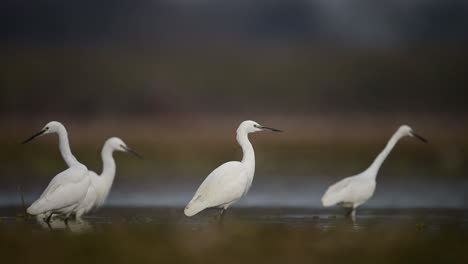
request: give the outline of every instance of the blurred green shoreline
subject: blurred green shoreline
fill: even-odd
[[[276,175],[350,175],[367,168],[401,123],[410,124],[419,133],[429,139],[430,144],[424,144],[416,139],[406,138],[399,143],[384,165],[381,173],[385,175],[402,176],[468,177],[468,124],[462,119],[431,119],[426,116],[415,117],[391,115],[387,116],[351,118],[332,116],[303,118],[297,117],[276,116],[252,118],[266,125],[283,129],[284,133],[266,133],[252,135],[251,139],[255,147],[259,172],[263,174]],[[142,177],[159,177],[156,175],[205,175],[215,166],[229,160],[241,159],[242,152],[235,139],[235,130],[242,119],[237,116],[207,116],[195,115],[191,117],[143,118],[101,119],[92,120],[49,118],[63,121],[68,130],[73,151],[79,159],[91,169],[99,171],[101,167],[100,150],[105,140],[111,136],[119,136],[130,146],[145,156],[146,160],[142,162],[118,153],[119,175],[138,175]],[[48,120],[43,117],[33,121],[25,119],[4,119],[1,123],[3,152],[0,157],[5,165],[3,178],[18,175],[39,174],[49,178],[51,171],[57,171],[65,166],[59,155],[57,137],[48,135],[22,146],[21,141],[41,128]],[[399,119],[414,122],[394,121]]]

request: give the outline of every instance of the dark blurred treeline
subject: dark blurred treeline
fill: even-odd
[[[54,51],[26,52],[19,54],[4,54],[1,64],[3,71],[0,109],[2,113],[29,114],[62,111],[66,113],[84,115],[98,113],[158,114],[211,111],[224,112],[279,112],[286,113],[317,111],[375,111],[464,113],[468,109],[465,101],[468,63],[467,56],[461,56],[457,49],[442,51],[435,49],[421,49],[410,52],[396,52],[380,54],[371,54],[323,48],[317,49],[301,49],[257,50],[243,50],[242,55],[232,50],[210,50],[203,54],[181,49],[173,49],[170,54],[159,55],[147,52],[112,50],[97,51],[93,50],[73,50],[58,54]]]
[[[149,0],[137,1],[124,0],[112,1],[9,1],[2,1],[0,12],[0,117],[17,116],[31,116],[52,113],[87,117],[99,114],[154,115],[179,114],[183,115],[195,112],[238,113],[264,113],[359,112],[385,113],[392,112],[433,113],[465,116],[468,108],[465,102],[468,64],[468,3],[462,0],[374,1],[370,0],[348,1],[308,0],[282,1]]]

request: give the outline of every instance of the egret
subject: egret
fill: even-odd
[[[91,181],[89,176],[87,167],[79,162],[72,153],[70,148],[67,131],[61,123],[56,121],[51,121],[44,128],[24,141],[23,144],[27,143],[39,136],[53,133],[57,133],[59,138],[59,148],[62,156],[69,168],[55,176],[49,184],[38,200],[37,200],[27,209],[27,213],[35,216],[40,215],[44,215],[48,224],[53,214],[65,215],[65,222],[67,223],[69,217],[84,198],[88,192]]]
[[[103,163],[103,169],[101,175],[99,175],[93,171],[89,171],[89,175],[91,179],[90,189],[87,193],[85,199],[75,208],[74,212],[77,220],[81,221],[81,216],[91,210],[99,207],[103,205],[111,189],[116,172],[116,164],[113,155],[114,151],[121,151],[130,153],[141,159],[143,158],[137,153],[128,147],[120,138],[112,137],[106,141],[102,149],[101,155]]]
[[[254,175],[255,167],[255,157],[253,147],[248,138],[248,134],[261,131],[268,130],[276,132],[282,132],[280,130],[260,125],[253,121],[248,120],[241,123],[237,130],[237,140],[243,151],[243,157],[241,161],[231,161],[223,164],[210,173],[200,186],[191,200],[185,208],[184,214],[189,217],[194,215],[207,208],[221,208],[220,217],[221,221],[228,207],[236,202],[247,193],[251,186]]]
[[[376,187],[376,176],[382,164],[396,144],[400,139],[406,136],[414,137],[426,143],[428,143],[426,139],[415,133],[413,129],[406,125],[402,125],[392,136],[383,150],[376,158],[369,168],[357,175],[348,177],[330,186],[321,199],[323,206],[327,207],[335,205],[338,205],[349,209],[348,214],[354,221],[356,208],[364,203],[372,197]]]

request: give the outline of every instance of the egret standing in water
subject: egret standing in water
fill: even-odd
[[[75,208],[74,212],[77,219],[81,221],[81,216],[93,209],[101,206],[105,201],[111,189],[116,172],[116,164],[113,155],[114,151],[121,151],[130,153],[141,159],[142,157],[126,145],[120,138],[112,137],[107,140],[104,145],[101,153],[103,164],[103,169],[101,175],[99,175],[93,171],[89,171],[89,175],[91,178],[91,182],[90,189],[87,193],[85,199]]]
[[[85,197],[90,188],[91,181],[89,176],[87,167],[79,162],[72,153],[70,148],[67,131],[64,126],[59,122],[53,121],[47,124],[43,129],[23,142],[24,144],[39,136],[53,133],[57,133],[59,138],[59,148],[62,156],[69,168],[55,176],[49,184],[38,200],[37,200],[27,209],[27,213],[31,215],[44,215],[48,224],[52,215],[55,214],[64,215],[66,223],[68,218]]]
[[[415,133],[413,129],[406,125],[402,125],[390,139],[383,151],[379,154],[370,167],[360,174],[346,178],[330,186],[322,197],[322,204],[326,207],[337,205],[350,209],[347,215],[351,216],[354,221],[355,218],[355,212],[356,208],[364,203],[373,196],[376,186],[376,176],[382,164],[396,144],[400,139],[406,136],[416,137],[427,144],[427,140]]]
[[[226,209],[246,194],[251,186],[254,175],[255,167],[255,157],[253,147],[248,138],[248,134],[251,133],[267,130],[278,132],[283,132],[273,128],[262,126],[253,121],[243,121],[237,129],[237,140],[243,151],[243,157],[242,161],[231,161],[223,164],[210,173],[200,186],[192,199],[185,208],[184,212],[186,216],[192,216],[207,208],[217,207],[222,208],[220,216],[221,221]]]

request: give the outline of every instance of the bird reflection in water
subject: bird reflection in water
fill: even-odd
[[[81,233],[90,231],[94,230],[92,225],[89,221],[82,219],[81,220],[71,219],[66,222],[60,217],[56,216],[52,217],[52,218],[49,222],[45,221],[43,217],[36,217],[37,222],[43,229],[52,231],[56,230],[69,231],[73,233]]]

